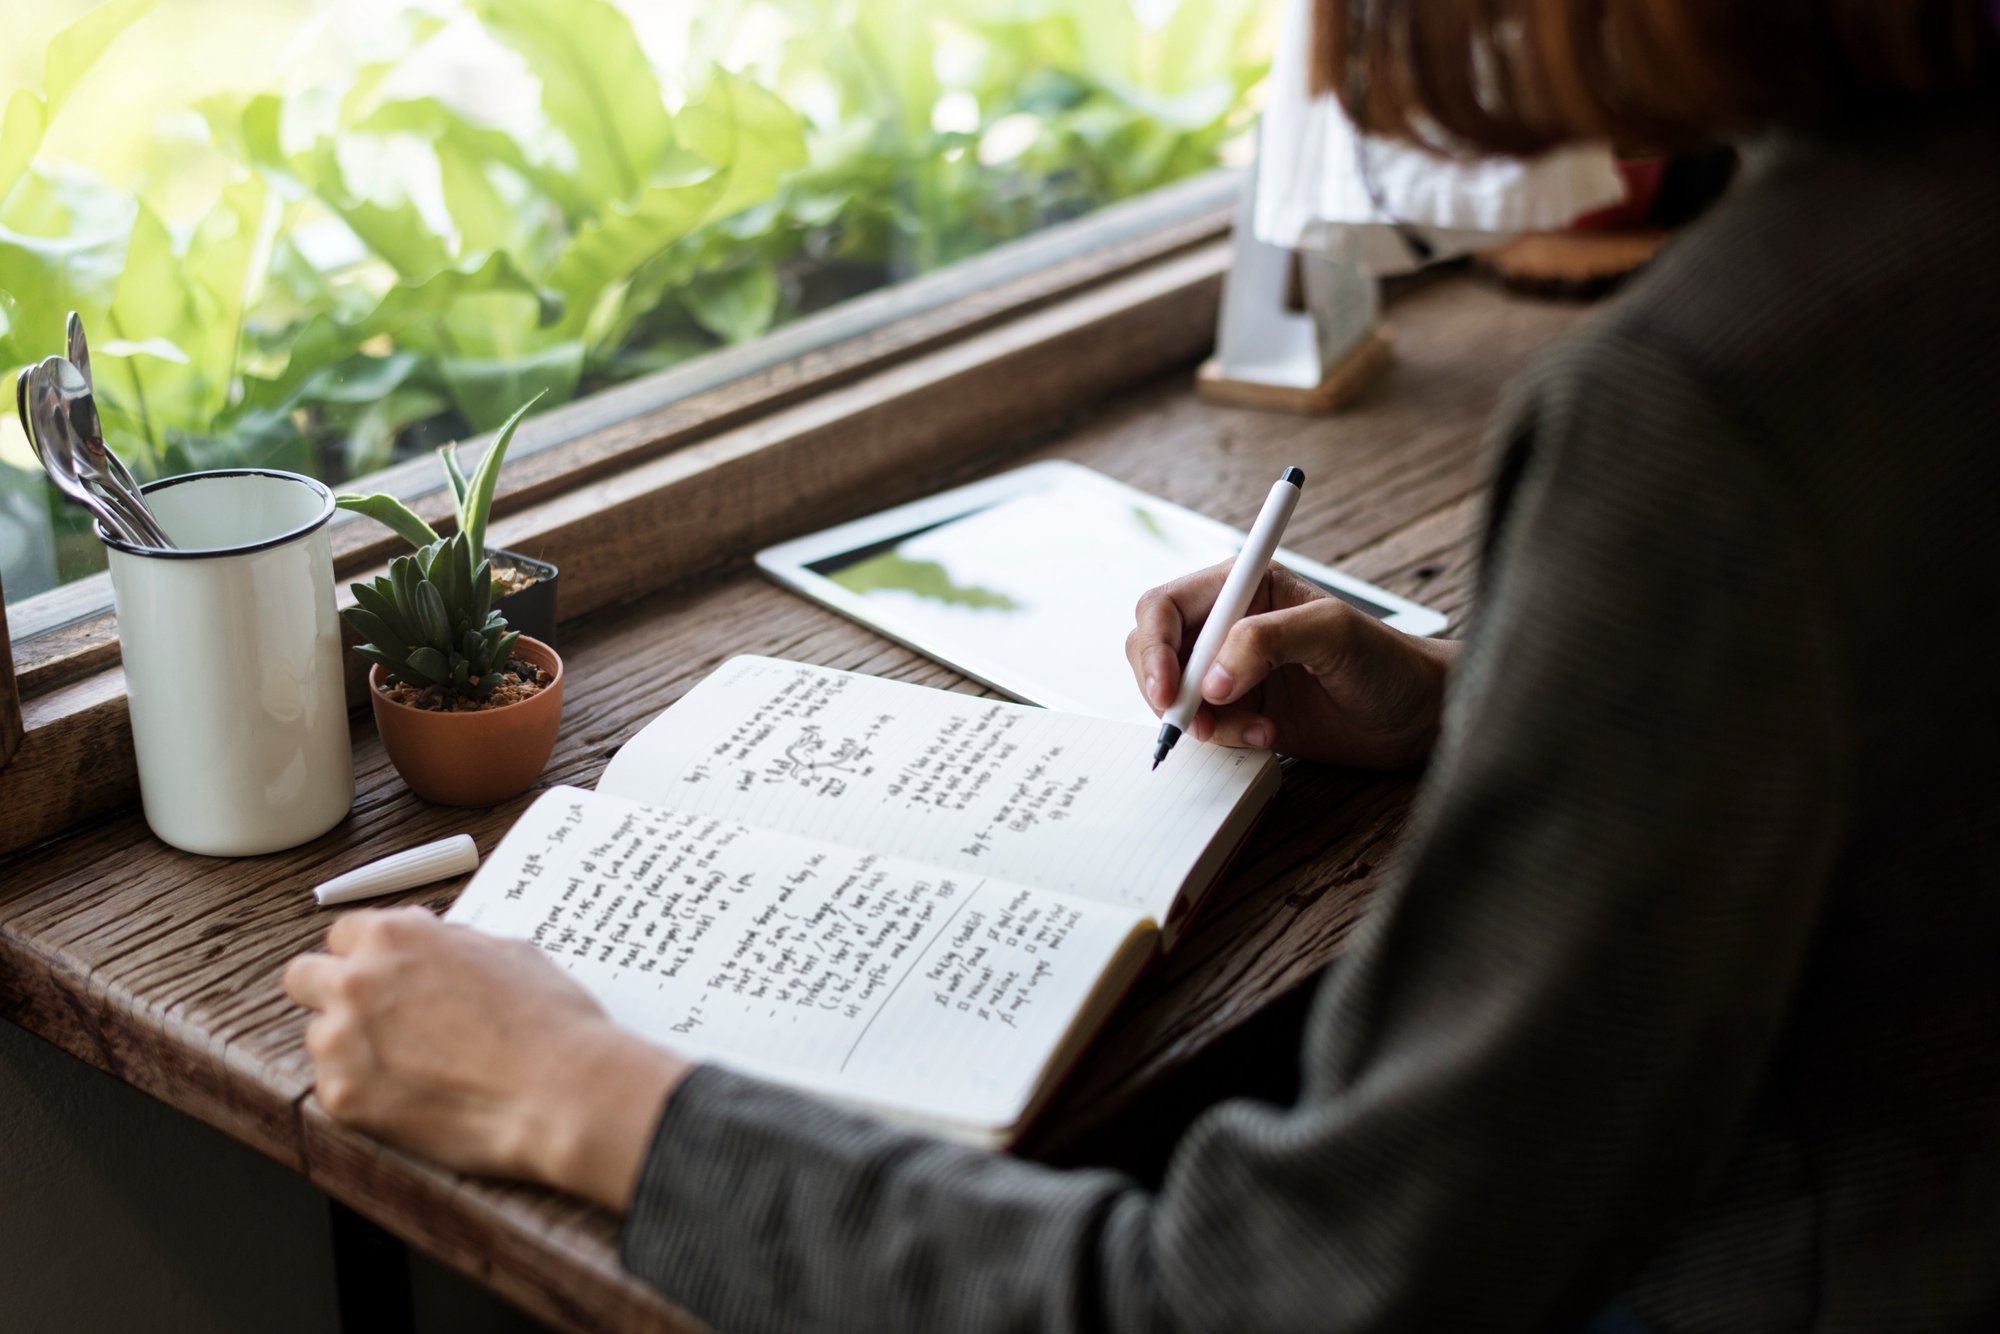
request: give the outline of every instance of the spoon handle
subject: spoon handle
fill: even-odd
[[[48,381],[56,386],[58,427],[79,457],[72,462],[86,483],[90,483],[142,538],[142,545],[171,550],[175,545],[150,511],[138,483],[119,455],[105,443],[87,372],[88,356],[80,319],[72,312],[68,328],[69,351],[84,358],[81,366],[69,359],[52,357],[41,363]]]
[[[146,537],[146,544],[164,549],[172,549],[176,546],[145,502],[142,490],[120,458],[99,440],[85,440],[84,445],[97,485],[114,500],[118,507]]]
[[[52,473],[58,489],[65,497],[91,514],[103,532],[127,544],[142,548],[150,545],[145,536],[118,506],[104,497],[98,489],[74,476],[62,477]]]
[[[85,483],[99,499],[119,516],[129,533],[125,539],[136,545],[166,550],[174,549],[175,545],[148,510],[133,503],[132,497],[99,478],[93,478]]]
[[[140,508],[146,511],[150,518],[150,510],[145,504],[142,487],[119,455],[106,444],[99,442],[98,448],[102,451],[117,483],[133,497]]]

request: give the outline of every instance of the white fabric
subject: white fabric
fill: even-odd
[[[1262,124],[1254,225],[1258,239],[1289,250],[1313,250],[1377,276],[1418,267],[1410,249],[1387,223],[1398,220],[1414,225],[1440,260],[1488,245],[1520,232],[1561,228],[1583,214],[1622,201],[1625,192],[1611,152],[1603,147],[1565,149],[1531,160],[1453,160],[1357,132],[1333,96],[1307,96],[1311,0],[1288,0]],[[1360,172],[1361,154],[1366,153],[1386,213],[1377,207]]]

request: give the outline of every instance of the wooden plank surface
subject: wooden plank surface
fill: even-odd
[[[24,729],[20,689],[17,681],[8,623],[4,608],[4,590],[0,590],[0,768],[4,768],[22,740]]]
[[[317,944],[331,916],[312,908],[309,885],[397,848],[464,829],[488,851],[530,798],[477,814],[427,806],[401,787],[364,717],[355,724],[358,799],[349,820],[309,846],[269,857],[224,862],[176,853],[152,839],[134,810],[113,815],[0,866],[0,1015],[305,1173],[323,1189],[558,1326],[581,1329],[686,1328],[686,1318],[621,1274],[607,1215],[545,1192],[462,1179],[341,1129],[313,1101],[300,1012],[283,1000],[277,981],[286,959]],[[1065,456],[1239,524],[1248,524],[1278,468],[1297,463],[1311,479],[1287,543],[1450,613],[1455,633],[1469,610],[1480,476],[1478,437],[1502,383],[1532,350],[1576,322],[1575,309],[1524,302],[1460,280],[1419,289],[1393,308],[1397,360],[1350,412],[1326,419],[1291,418],[1198,402],[1183,372],[1117,397],[1006,462]],[[1043,1138],[1052,1144],[1114,1119],[1158,1077],[1321,968],[1339,950],[1395,852],[1415,780],[1289,765],[1276,811],[1179,952],[1138,987],[1046,1118]],[[593,784],[618,744],[732,653],[758,652],[971,691],[955,674],[770,585],[738,565],[565,624],[568,685],[563,735],[543,782]],[[402,898],[446,906],[455,884]]]

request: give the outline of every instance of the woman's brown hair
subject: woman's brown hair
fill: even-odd
[[[1958,94],[1992,81],[2000,0],[1315,0],[1312,77],[1318,91],[1335,93],[1362,128],[1457,149],[1523,155],[1579,139],[1675,148],[1774,125],[1809,126]]]

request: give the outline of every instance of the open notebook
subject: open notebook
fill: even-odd
[[[537,943],[598,997],[619,1022],[690,1055],[777,1080],[968,1142],[1001,1145],[1016,1139],[1148,958],[1171,943],[1279,786],[1272,756],[1184,742],[1156,773],[1149,770],[1153,732],[1143,725],[1070,715],[773,659],[740,656],[727,662],[623,746],[594,792],[555,787],[532,804],[451,908],[449,920]]]

